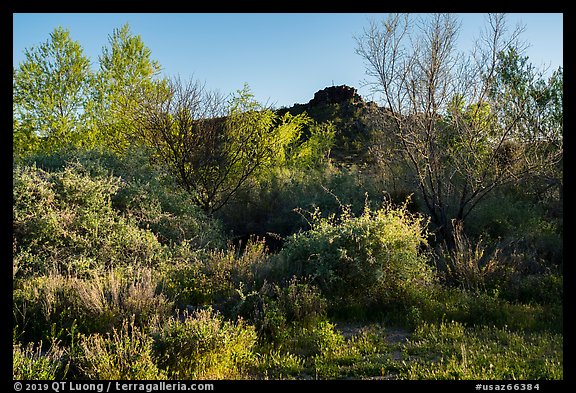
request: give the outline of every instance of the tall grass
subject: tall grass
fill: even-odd
[[[486,327],[467,329],[460,323],[424,324],[418,327],[405,347],[407,354],[414,359],[407,364],[402,378],[410,379],[436,379],[517,380],[536,380],[563,379],[563,341],[561,335],[548,333],[526,334],[513,332],[506,328]]]
[[[150,269],[143,268],[126,271],[111,271],[101,276],[96,276],[90,279],[82,279],[72,276],[53,274],[20,281],[13,294],[13,310],[19,336],[28,340],[39,340],[47,336],[55,325],[64,335],[63,339],[68,339],[65,334],[74,326],[82,333],[104,333],[113,328],[119,328],[124,320],[135,318],[137,325],[149,325],[167,318],[174,306],[162,293],[158,293],[158,283]]]

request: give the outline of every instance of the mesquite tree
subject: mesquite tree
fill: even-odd
[[[303,124],[309,120],[306,116],[292,116],[288,113],[281,118],[269,108],[265,108],[255,101],[247,86],[229,100],[219,94],[207,90],[204,85],[196,81],[183,82],[178,78],[169,81],[165,90],[159,89],[148,92],[135,119],[140,137],[145,144],[152,147],[156,159],[172,173],[177,181],[192,197],[199,206],[210,215],[227,203],[247,181],[285,158],[286,148],[298,140]]]
[[[461,223],[479,203],[497,187],[543,171],[559,162],[562,154],[561,98],[561,77],[546,83],[520,60],[521,45],[518,39],[521,28],[508,33],[504,15],[488,15],[486,26],[470,55],[457,50],[459,26],[455,16],[448,14],[433,14],[414,22],[411,15],[392,15],[380,24],[373,21],[357,40],[357,52],[365,61],[369,83],[386,109],[383,121],[385,130],[393,130],[399,155],[407,162],[414,176],[420,195],[440,234],[450,245],[455,223]]]

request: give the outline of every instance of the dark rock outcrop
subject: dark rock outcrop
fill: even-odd
[[[338,103],[364,104],[364,101],[355,88],[344,85],[339,86],[331,86],[316,92],[313,99],[309,101],[308,106],[309,108]]]

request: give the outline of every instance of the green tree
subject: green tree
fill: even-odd
[[[293,166],[305,168],[316,168],[330,160],[330,152],[335,143],[336,128],[333,122],[326,122],[318,123],[314,121],[309,124],[309,130],[310,134],[307,140],[299,144],[296,148],[292,149],[291,162]]]
[[[518,53],[520,28],[508,34],[504,15],[489,14],[486,29],[476,44],[474,52],[469,56],[457,51],[458,23],[454,16],[449,14],[436,14],[414,22],[409,15],[392,15],[381,24],[373,23],[358,40],[357,53],[364,58],[374,92],[380,94],[386,110],[384,123],[396,136],[398,149],[412,171],[420,195],[440,235],[451,245],[456,223],[461,222],[497,187],[516,182],[557,163],[561,156],[561,136],[556,125],[540,121],[544,113],[555,113],[546,118],[561,118],[562,109],[561,100],[543,97],[558,97],[558,88],[546,96],[536,75],[516,60],[507,58],[506,53]],[[550,140],[547,136],[551,132],[556,136],[556,143],[560,148],[551,149]],[[553,150],[555,154],[542,154]]]
[[[501,122],[508,125],[509,136],[503,152],[498,158],[509,167],[519,167],[529,170],[531,190],[541,201],[548,190],[555,189],[561,203],[563,186],[562,176],[563,138],[563,71],[562,67],[553,72],[549,78],[545,78],[542,71],[536,70],[529,61],[528,56],[522,56],[514,47],[498,54],[499,63],[496,76],[490,92],[494,110]]]
[[[25,51],[25,60],[13,72],[13,94],[14,110],[13,133],[14,151],[16,155],[25,154],[36,150],[51,151],[67,147],[92,147],[95,142],[95,130],[86,109],[90,99],[90,92],[93,85],[93,74],[90,69],[90,62],[79,43],[72,40],[69,31],[58,26],[50,35],[50,39],[39,45]]]
[[[151,58],[151,51],[144,44],[139,35],[133,35],[127,23],[120,28],[113,31],[108,40],[108,46],[103,47],[101,56],[99,58],[100,68],[97,74],[97,87],[94,91],[95,97],[93,110],[101,133],[102,143],[116,151],[121,151],[126,148],[134,131],[134,125],[130,120],[135,116],[131,115],[139,108],[139,101],[146,91],[160,87],[163,83],[154,80],[161,70],[160,64]]]
[[[204,85],[192,81],[184,83],[179,79],[168,81],[168,89],[152,91],[137,112],[138,133],[143,143],[153,148],[156,159],[166,167],[203,210],[210,214],[218,210],[234,197],[247,180],[256,178],[266,170],[286,160],[286,152],[299,137],[303,125],[308,119],[305,115],[293,116],[287,114],[280,118],[273,110],[260,106],[246,86],[228,101],[220,95],[206,90]]]

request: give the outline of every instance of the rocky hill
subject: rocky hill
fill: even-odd
[[[377,115],[383,110],[373,102],[366,102],[358,93],[356,88],[344,85],[327,87],[316,92],[311,100],[305,104],[296,104],[289,108],[278,109],[280,116],[287,112],[295,115],[305,112],[317,122],[323,122],[330,121],[334,123],[336,130],[336,136],[335,145],[331,154],[333,159],[345,163],[356,163],[366,160],[372,132]],[[306,138],[306,129],[303,134]]]

